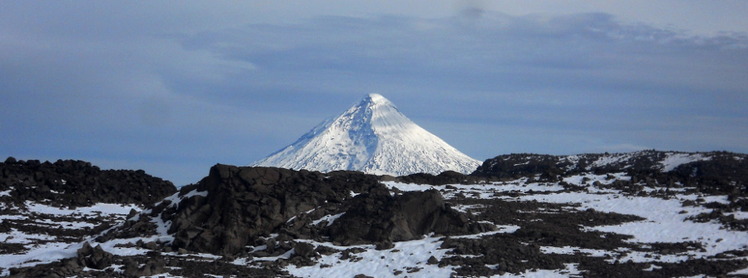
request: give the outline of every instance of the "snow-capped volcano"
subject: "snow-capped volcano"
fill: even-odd
[[[253,166],[269,166],[294,169],[304,169],[325,172],[337,170],[353,170],[376,174],[405,175],[416,173],[427,173],[436,174],[449,170],[465,173],[470,173],[479,166],[480,162],[462,153],[436,136],[417,125],[401,113],[389,100],[378,94],[369,94],[358,104],[352,107],[336,118],[325,121],[300,138],[294,143],[253,164]]]

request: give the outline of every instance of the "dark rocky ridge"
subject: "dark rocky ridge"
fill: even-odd
[[[279,233],[281,238],[304,238],[324,241],[333,240],[342,244],[367,243],[378,243],[385,247],[393,241],[416,239],[430,232],[441,234],[458,234],[492,230],[489,226],[476,223],[448,206],[437,192],[411,192],[392,196],[386,187],[378,182],[378,177],[357,172],[341,171],[326,173],[259,167],[239,167],[219,164],[211,168],[209,176],[203,179],[197,184],[182,188],[180,195],[184,196],[190,192],[206,192],[183,198],[177,205],[166,201],[136,220],[126,222],[122,228],[114,230],[98,239],[102,241],[151,233],[155,229],[150,218],[157,217],[172,223],[168,231],[175,239],[169,248],[231,256],[244,253],[246,244],[259,243],[275,246],[275,242],[267,243],[261,240],[273,233]],[[343,213],[339,224],[315,226],[312,221],[323,216]]]
[[[709,193],[734,194],[745,196],[748,191],[748,155],[728,152],[687,153],[679,152],[667,152],[650,150],[631,153],[609,154],[582,154],[574,156],[565,156],[530,154],[514,154],[502,155],[487,160],[469,176],[487,179],[515,179],[523,177],[537,178],[541,180],[552,181],[558,181],[560,177],[585,173],[606,174],[623,172],[632,178],[631,183],[642,182],[647,185],[668,186],[674,186],[678,183],[682,186],[697,187],[700,192]],[[702,155],[710,159],[681,164],[670,171],[662,171],[661,163],[669,154],[692,155]],[[597,163],[594,162],[609,159],[607,163]]]
[[[488,180],[494,180],[526,178],[544,181],[556,182],[569,188],[574,187],[562,181],[563,177],[587,173],[606,175],[613,180],[613,173],[623,173],[631,179],[625,180],[617,180],[608,186],[630,194],[647,195],[655,194],[667,199],[673,193],[669,189],[684,188],[704,194],[727,195],[729,204],[712,204],[713,212],[700,215],[691,220],[705,222],[717,219],[726,229],[747,230],[748,220],[723,215],[723,213],[748,210],[748,154],[725,152],[710,152],[694,153],[647,150],[631,153],[603,154],[584,154],[572,156],[564,156],[529,154],[514,154],[502,155],[487,160],[474,172],[469,176],[473,178],[482,178]],[[706,160],[698,160],[681,164],[668,171],[664,171],[662,162],[670,155],[688,156],[692,155],[703,156]],[[645,193],[645,188],[665,188],[664,192]]]
[[[697,153],[669,152],[648,150],[639,152],[611,154],[606,153],[596,154],[583,154],[572,156],[565,156],[530,154],[514,154],[502,155],[487,160],[473,172],[470,176],[498,179],[512,179],[537,176],[542,180],[556,180],[561,176],[573,175],[587,172],[591,173],[600,174],[623,172],[635,180],[652,179],[666,185],[678,182],[687,186],[699,186],[705,190],[724,193],[745,192],[748,181],[748,155],[728,152],[713,152]],[[670,171],[662,171],[661,163],[669,154],[686,155],[701,155],[710,159],[681,164]],[[603,164],[595,162],[609,160]]]
[[[624,186],[639,183],[650,186],[679,186],[696,187],[700,192],[714,194],[725,194],[745,196],[748,192],[748,154],[725,152],[709,152],[693,153],[648,150],[630,153],[612,153],[582,154],[571,156],[532,154],[525,153],[500,155],[485,161],[470,175],[449,171],[436,175],[422,173],[396,177],[385,177],[391,180],[406,183],[438,185],[451,184],[474,184],[484,182],[527,178],[553,182],[559,181],[562,177],[586,173],[601,174],[624,173],[633,179],[626,185],[618,184]],[[663,171],[661,162],[671,154],[684,155],[701,155],[709,159],[685,163],[669,171]],[[595,163],[607,160],[605,163]]]
[[[425,173],[420,173],[397,177],[393,177],[392,179],[404,183],[425,184],[434,185],[457,184],[477,183],[482,177],[466,175],[453,171],[446,171],[436,175]]]
[[[32,201],[63,206],[88,206],[98,202],[109,203],[122,203],[146,205],[156,202],[176,192],[176,187],[170,182],[147,174],[142,170],[102,170],[88,162],[76,160],[59,160],[55,162],[33,160],[23,161],[10,157],[0,164],[0,191],[11,190],[10,194],[16,202]]]

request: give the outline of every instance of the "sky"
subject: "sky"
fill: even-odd
[[[663,0],[659,1],[307,1],[74,1],[0,1],[0,156],[43,160],[82,159],[106,169],[139,169],[181,185],[198,182],[215,163],[247,165],[289,144],[327,118],[337,116],[369,93],[383,94],[409,118],[468,155],[481,160],[508,153],[571,154],[597,152],[624,152],[644,149],[748,152],[748,5],[748,1]]]

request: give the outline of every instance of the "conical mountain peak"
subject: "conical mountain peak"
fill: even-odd
[[[391,113],[399,113],[396,106],[391,102],[383,96],[379,94],[371,93],[373,94],[369,94],[362,99],[357,106],[352,107],[351,109],[355,109],[359,108],[360,109],[381,110],[385,110]]]
[[[404,175],[416,173],[428,173],[437,174],[447,170],[469,173],[476,169],[480,162],[458,151],[439,138],[420,127],[400,112],[394,104],[380,94],[368,94],[358,103],[334,119],[326,121],[319,125],[290,145],[253,164],[257,166],[271,166],[285,168],[314,170],[326,172],[337,170],[354,170],[377,174]]]
[[[362,102],[367,102],[376,105],[387,105],[394,106],[390,101],[380,94],[372,93],[370,94],[369,94],[364,98]]]

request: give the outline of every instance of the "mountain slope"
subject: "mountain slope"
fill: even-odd
[[[447,170],[468,173],[476,169],[480,163],[457,150],[436,136],[417,125],[401,113],[389,100],[378,94],[369,94],[358,104],[352,107],[336,118],[322,123],[290,145],[253,164],[255,166],[269,166],[285,168],[315,170],[325,172],[337,170],[353,170],[376,174],[403,175],[418,173],[428,173],[437,174]]]

